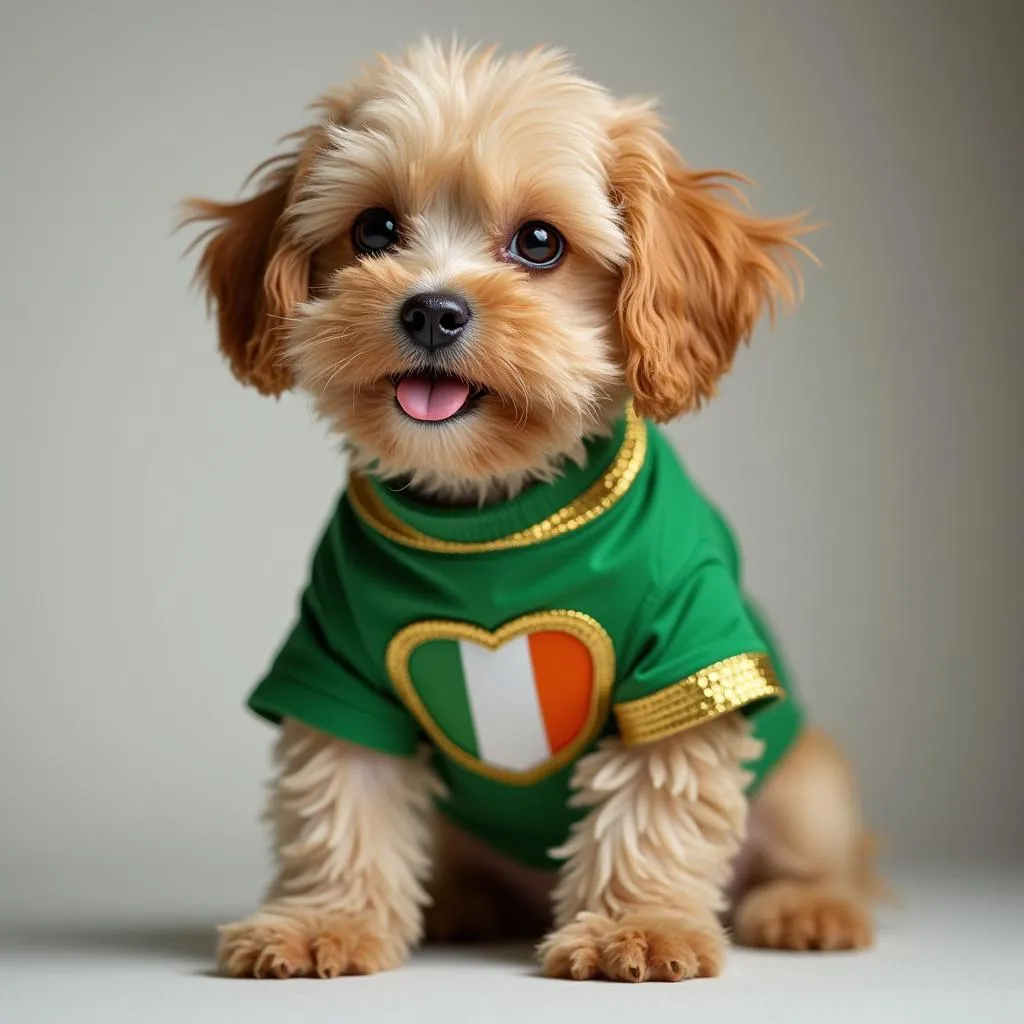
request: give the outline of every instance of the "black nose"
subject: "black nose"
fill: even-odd
[[[456,295],[440,293],[422,293],[409,298],[403,305],[400,312],[400,321],[405,332],[413,342],[431,351],[444,347],[458,340],[463,333],[471,318],[471,312],[467,303]]]

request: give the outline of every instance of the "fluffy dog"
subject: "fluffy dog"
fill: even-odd
[[[221,931],[220,966],[231,975],[286,977],[369,973],[398,966],[425,935],[454,941],[534,933],[545,973],[574,979],[677,980],[720,973],[730,927],[738,943],[797,950],[863,947],[872,941],[865,842],[855,785],[836,747],[802,722],[773,667],[772,638],[738,585],[738,562],[726,524],[692,486],[653,425],[702,406],[765,310],[794,297],[801,219],[759,219],[737,205],[733,175],[690,170],[668,144],[651,102],[614,99],[548,49],[504,57],[423,43],[319,100],[320,122],[294,135],[294,150],[259,167],[253,196],[236,202],[191,201],[189,219],[209,221],[198,270],[217,312],[221,347],[238,379],[269,395],[300,387],[349,448],[351,483],[317,552],[297,626],[250,703],[281,727],[270,816],[276,831],[277,876],[261,909]]]

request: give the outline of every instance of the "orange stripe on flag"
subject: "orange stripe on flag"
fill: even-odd
[[[536,688],[551,752],[556,753],[577,737],[586,723],[591,701],[593,681],[593,668],[591,654],[583,642],[565,632],[549,631],[529,634],[528,641]]]

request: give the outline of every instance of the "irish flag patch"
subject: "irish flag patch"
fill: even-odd
[[[529,785],[570,763],[592,740],[605,719],[614,672],[614,649],[608,634],[592,617],[573,611],[550,611],[523,616],[491,632],[467,623],[444,620],[421,621],[403,629],[389,644],[386,663],[399,696],[442,752],[464,766],[492,778],[514,784]]]

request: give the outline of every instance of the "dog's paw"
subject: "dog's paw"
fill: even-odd
[[[616,981],[634,982],[651,981],[678,981],[701,977],[714,977],[720,973],[724,960],[726,943],[721,933],[693,928],[682,919],[668,915],[640,914],[614,919],[599,914],[581,913],[573,921],[549,935],[538,948],[544,972],[549,977],[584,980],[601,977]]]
[[[370,917],[325,913],[295,908],[267,908],[242,921],[221,927],[218,960],[222,972],[234,977],[275,978],[309,977],[330,978],[345,974],[354,975],[369,974],[399,966],[405,958],[406,950],[403,944],[386,935],[377,922]]]
[[[784,950],[843,950],[867,948],[873,944],[873,928],[870,915],[864,904],[856,898],[815,885],[781,882],[763,886],[753,890],[740,902],[735,915],[734,928],[736,941],[743,945]]]

